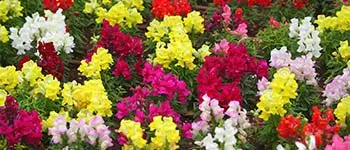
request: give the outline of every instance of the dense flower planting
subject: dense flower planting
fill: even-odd
[[[260,149],[273,150],[350,150],[350,140],[350,2],[346,0],[323,1],[313,0],[116,0],[0,0],[0,149],[92,150],[96,149],[107,150],[121,149],[126,150],[173,150],[177,149],[242,150]]]

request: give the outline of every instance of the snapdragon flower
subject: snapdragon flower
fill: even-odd
[[[60,9],[55,13],[50,12],[52,11],[46,10],[45,13],[45,17],[41,17],[38,12],[33,14],[32,13],[32,17],[28,16],[24,19],[27,19],[22,28],[18,29],[14,27],[10,28],[11,33],[9,36],[9,38],[14,41],[10,44],[19,51],[17,51],[18,56],[26,53],[26,52],[35,47],[37,47],[40,41],[46,43],[53,42],[55,49],[58,53],[62,52],[69,53],[73,52],[73,48],[75,47],[74,41],[74,37],[71,36],[66,30],[65,17],[62,13],[62,9]],[[33,47],[32,42],[34,42],[37,44]]]

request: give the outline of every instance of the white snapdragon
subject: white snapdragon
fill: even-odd
[[[229,108],[225,111],[219,105],[217,99],[211,99],[206,95],[203,96],[203,101],[200,105],[199,108],[202,112],[201,116],[201,120],[196,122],[192,123],[192,132],[194,135],[198,134],[202,131],[201,133],[206,135],[206,137],[200,141],[196,141],[195,144],[196,144],[207,149],[212,149],[214,150],[219,148],[218,145],[223,146],[219,149],[232,150],[233,150],[237,143],[237,140],[241,140],[243,143],[247,140],[245,138],[247,135],[244,129],[249,128],[250,124],[247,118],[246,114],[246,110],[241,108],[239,102],[235,101],[231,101],[229,104]],[[214,133],[207,133],[210,131],[214,131]],[[211,120],[206,118],[216,118]],[[210,127],[215,127],[211,130]],[[214,138],[211,136],[214,135]]]
[[[74,46],[75,48],[74,39],[66,30],[65,17],[62,12],[60,8],[55,14],[50,11],[45,11],[45,17],[42,17],[37,13],[32,14],[32,17],[29,16],[25,17],[26,21],[22,28],[18,29],[14,27],[10,28],[11,33],[8,38],[13,39],[12,46],[18,50],[17,53],[19,55],[25,54],[27,50],[28,51],[33,48],[32,44],[34,41],[37,47],[38,42],[44,42],[46,43],[53,42],[56,51],[59,53],[63,50],[66,54],[73,52]]]
[[[296,43],[300,46],[299,47],[296,52],[308,54],[306,53],[310,52],[314,55],[313,56],[317,58],[321,56],[320,50],[321,52],[322,48],[320,45],[321,40],[320,39],[318,35],[319,35],[319,31],[315,30],[315,28],[312,24],[311,21],[312,17],[305,17],[301,22],[301,24],[299,24],[299,20],[295,18],[291,19],[291,23],[289,27],[289,36],[292,38],[297,38],[300,40]]]

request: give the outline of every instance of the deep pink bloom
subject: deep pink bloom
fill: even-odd
[[[182,130],[182,134],[185,138],[190,139],[192,138],[192,134],[191,129],[192,128],[191,123],[183,123]]]
[[[222,10],[223,8],[224,13],[222,13],[222,17],[224,18],[224,23],[228,24],[229,22],[230,24],[231,18],[232,13],[230,7],[226,4],[224,4]]]

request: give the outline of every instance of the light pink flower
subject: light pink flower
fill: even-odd
[[[285,67],[288,67],[291,62],[292,62],[291,58],[291,54],[288,52],[287,51],[287,47],[283,46],[280,50],[276,49],[273,49],[271,52],[270,66],[273,67],[277,68],[277,69]]]
[[[236,32],[242,35],[246,34],[248,32],[247,28],[247,24],[246,23],[243,23],[239,24],[235,31]]]
[[[224,22],[225,24],[229,24],[231,20],[231,17],[232,13],[230,8],[226,3],[223,7],[224,14],[223,12],[222,17],[224,18]]]
[[[229,48],[229,43],[226,39],[222,39],[224,40],[221,40],[219,44],[217,42],[215,45],[213,49],[212,49],[215,54],[226,54]]]
[[[257,86],[259,91],[261,92],[267,89],[269,89],[270,82],[264,77],[263,77],[259,80],[258,81]]]

